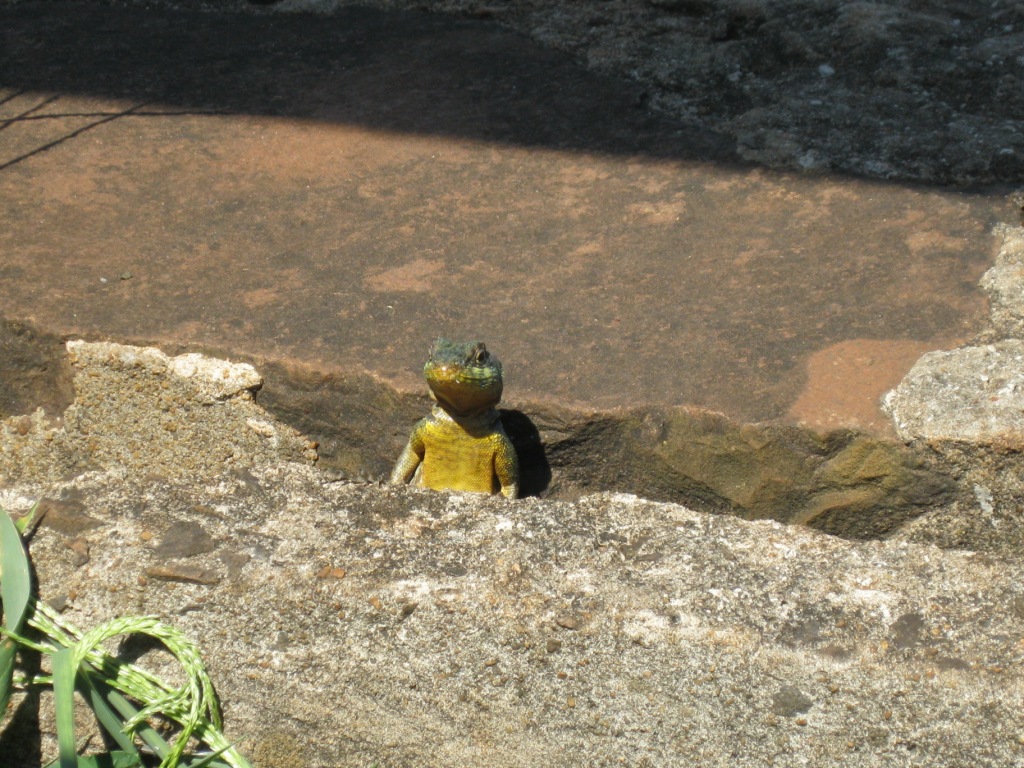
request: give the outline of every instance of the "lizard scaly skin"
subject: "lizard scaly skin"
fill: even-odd
[[[430,489],[503,494],[506,498],[516,498],[519,490],[518,460],[513,446],[503,428],[496,408],[503,388],[501,363],[479,342],[460,344],[438,339],[432,347],[424,372],[435,404],[430,415],[418,422],[391,475],[390,481],[395,484],[410,483]]]

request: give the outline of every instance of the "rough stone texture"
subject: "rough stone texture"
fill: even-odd
[[[1024,445],[1024,338],[1024,313],[1024,228],[1001,225],[994,230],[1003,240],[995,265],[982,276],[981,285],[990,297],[989,327],[979,333],[975,342],[950,351],[935,351],[921,357],[897,388],[886,394],[883,403],[902,439],[907,442],[922,441],[934,444],[959,443],[1017,451]]]
[[[31,415],[8,420],[0,426],[0,486],[41,477],[75,474],[86,470],[112,468],[132,474],[196,479],[236,472],[243,476],[251,464],[283,458],[313,462],[316,458],[315,445],[287,426],[272,422],[265,411],[254,403],[252,393],[263,381],[251,366],[212,359],[194,354],[171,357],[154,348],[74,341],[68,343],[69,361],[75,372],[75,399],[58,420],[50,419],[40,408]]]
[[[1024,687],[1021,680],[1024,580],[1019,551],[980,537],[990,552],[947,551],[905,541],[853,542],[770,521],[748,522],[621,494],[599,494],[571,502],[448,494],[339,481],[310,463],[310,445],[259,407],[251,396],[258,374],[219,361],[169,357],[152,349],[73,343],[77,396],[62,425],[37,411],[24,435],[9,418],[0,429],[0,507],[19,515],[45,494],[46,514],[31,543],[40,594],[81,628],[127,613],[161,615],[200,640],[226,707],[228,727],[258,768],[489,765],[496,766],[587,765],[709,765],[1006,766],[1024,760]],[[0,738],[0,751],[36,764],[54,754],[52,712],[20,697]],[[867,480],[880,460],[871,445],[852,443],[848,459]],[[235,387],[186,371],[241,373]],[[1002,520],[984,489],[975,492],[989,523]],[[189,428],[169,432],[162,424],[189,412]],[[167,657],[150,651],[141,662],[164,670]],[[123,447],[135,439],[146,444],[145,453]],[[213,384],[227,397],[210,400]]]
[[[1024,618],[1024,572],[1017,560],[903,544],[853,543],[770,522],[749,523],[620,495],[598,495],[570,503],[530,500],[514,502],[394,488],[325,483],[311,467],[278,463],[251,470],[259,490],[231,476],[209,483],[138,482],[115,473],[87,472],[57,487],[78,494],[105,525],[90,535],[91,559],[79,566],[59,534],[43,528],[31,542],[42,596],[66,600],[65,617],[82,628],[126,612],[162,615],[200,640],[226,707],[227,728],[259,767],[418,766],[661,765],[1009,766],[1024,758],[1024,697],[1020,665]],[[175,574],[155,564],[150,532],[170,524],[202,522],[218,546]],[[26,484],[0,493],[3,507],[24,512],[36,491]],[[52,722],[43,711],[43,757],[53,755]],[[33,741],[21,731],[1,745],[31,753]],[[232,575],[224,562],[227,555],[249,557]],[[161,655],[148,653],[141,663],[160,669]]]
[[[870,177],[945,183],[1019,182],[1024,170],[1024,7],[1012,0],[962,0],[952,3],[929,0],[883,0],[875,3],[838,0],[646,0],[605,0],[599,3],[575,3],[562,0],[505,0],[488,4],[471,0],[370,0],[370,4],[387,8],[426,9],[435,12],[495,20],[545,44],[566,51],[595,71],[631,77],[644,85],[649,103],[674,117],[692,121],[734,138],[741,156],[767,166],[815,172],[838,171]],[[366,5],[368,0],[285,0],[278,9],[326,11],[350,4]],[[204,4],[175,0],[180,6]]]
[[[627,490],[649,498],[682,502],[703,510],[729,513],[749,519],[768,518],[807,525],[839,535],[862,538],[887,535],[926,510],[948,501],[955,491],[949,477],[930,466],[921,456],[895,441],[878,439],[849,430],[820,433],[789,426],[740,424],[719,415],[687,409],[626,409],[569,422],[564,434],[553,434],[548,419],[536,419],[552,478],[552,494],[565,497],[563,486],[578,491]]]
[[[982,277],[981,286],[989,294],[991,309],[991,323],[994,334],[999,338],[1024,338],[1024,227],[1002,227],[997,231],[1002,235],[1003,241],[996,262]]]
[[[937,506],[901,529],[896,538],[930,542],[949,547],[968,547],[1016,553],[1024,546],[1024,508],[1020,503],[1024,488],[1024,341],[1020,337],[1020,308],[1024,287],[1020,265],[1024,227],[1001,227],[1003,245],[995,266],[987,272],[981,283],[991,297],[991,326],[979,335],[977,343],[949,351],[937,351],[924,355],[901,383],[884,401],[903,440],[916,446],[918,455],[930,453],[935,459],[930,464],[961,488],[959,496]]]
[[[1024,447],[1024,340],[1010,339],[985,346],[970,346],[951,351],[937,351],[924,355],[896,389],[884,401],[893,414],[895,424],[901,436],[908,441],[919,439],[929,441],[956,440],[987,445],[996,444],[1019,449]]]
[[[429,409],[426,397],[402,397],[385,385],[365,377],[335,380],[284,375],[269,398],[253,398],[263,379],[252,367],[193,354],[169,357],[155,348],[73,341],[67,345],[75,374],[76,399],[60,421],[49,420],[42,411],[14,419],[4,428],[9,441],[0,444],[0,484],[57,472],[76,474],[88,468],[124,467],[131,474],[205,477],[230,472],[247,478],[245,467],[281,456],[316,461],[329,477],[371,480],[385,476],[404,444],[409,427]],[[955,489],[950,479],[897,442],[843,430],[820,434],[793,426],[744,424],[694,409],[637,408],[606,412],[524,406],[531,416],[514,409],[502,410],[503,422],[519,453],[524,493],[566,499],[598,491],[618,490],[747,518],[799,523],[842,536],[868,538],[890,534],[924,511],[951,500]],[[291,427],[282,427],[273,413],[301,426],[308,439]],[[318,445],[326,444],[326,456],[320,456]],[[367,464],[377,470],[359,475]]]
[[[898,387],[885,398],[901,437],[907,440],[961,440],[975,443],[1004,445],[1018,449],[1024,446],[1024,341],[1010,339],[979,347],[970,346],[950,351],[930,352],[921,358]]]
[[[976,281],[988,258],[984,232],[1001,215],[995,192],[974,196],[772,174],[726,162],[942,184],[1019,180],[1021,168],[1020,8],[1010,3],[606,2],[600,4],[416,2],[470,17],[457,23],[357,12],[346,27],[279,18],[266,28],[239,15],[209,19],[25,4],[1,30],[6,51],[28,64],[4,67],[5,145],[3,311],[41,320],[49,334],[14,322],[1,326],[4,356],[18,362],[1,386],[0,503],[17,513],[45,494],[47,513],[32,543],[41,591],[83,627],[123,613],[157,612],[202,640],[226,705],[230,732],[244,735],[257,766],[568,765],[587,755],[593,765],[1015,765],[1024,761],[1020,639],[1024,633],[1020,445],[906,434],[913,451],[847,433],[752,425],[684,408],[572,413],[542,399],[600,380],[619,383],[604,407],[671,391],[673,402],[714,407],[724,390],[741,419],[789,419],[816,426],[876,426],[879,382],[897,380],[923,345],[948,346],[977,331]],[[313,444],[252,400],[252,374],[216,361],[113,347],[74,346],[79,393],[70,408],[70,377],[53,340],[71,331],[169,340],[275,358],[290,386],[263,394],[291,423],[322,425],[327,456],[339,467],[378,468],[418,401],[353,373],[362,354],[393,382],[416,370],[434,325],[475,329],[521,310],[524,293],[507,289],[509,262],[554,298],[579,297],[566,315],[539,302],[498,331],[534,383],[511,414],[559,482],[606,489],[655,466],[646,490],[684,492],[717,511],[818,522],[827,530],[894,537],[890,542],[849,542],[769,521],[747,522],[611,493],[568,502],[494,500],[348,484],[312,466]],[[993,330],[960,357],[988,364],[1019,343],[1012,239],[985,286],[993,300]],[[0,747],[34,765],[54,753],[49,713],[32,739],[30,701],[21,700]],[[632,89],[576,69],[494,29],[489,17],[566,51],[598,72],[635,77]],[[696,360],[712,348],[713,378],[642,376],[634,365]],[[702,268],[647,274],[640,246]],[[369,35],[401,28],[413,46],[365,46]],[[951,392],[984,406],[976,367]],[[330,268],[340,262],[357,300],[340,299]],[[714,342],[708,347],[672,347],[693,327]],[[372,431],[345,422],[345,414],[386,415]],[[853,408],[813,394],[860,392]],[[380,128],[421,133],[396,145]],[[243,385],[222,388],[222,371],[241,372]],[[551,350],[571,350],[579,377]],[[794,301],[788,273],[809,291]],[[363,211],[360,227],[331,229]],[[699,316],[710,305],[739,314]],[[985,551],[944,551],[914,541]],[[330,367],[343,346],[350,366]],[[691,160],[721,162],[708,174]],[[287,360],[289,344],[310,356]]]

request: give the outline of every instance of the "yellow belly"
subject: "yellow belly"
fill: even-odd
[[[424,431],[423,439],[425,451],[419,479],[419,486],[439,490],[451,490],[477,492],[491,494],[500,490],[494,464],[497,447],[496,435],[471,437],[464,432],[444,429],[442,425],[432,425]]]

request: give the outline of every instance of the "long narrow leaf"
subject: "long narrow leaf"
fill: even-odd
[[[141,768],[143,765],[139,756],[117,751],[96,755],[79,756],[77,763],[78,768]]]
[[[216,759],[222,754],[228,751],[232,747],[226,746],[214,752],[204,756],[196,761],[183,764],[182,768],[231,768],[227,764]]]
[[[0,643],[0,720],[6,711],[11,694],[13,679],[14,665],[17,648],[11,639],[2,639]]]
[[[110,706],[117,711],[119,717],[124,721],[130,720],[138,715],[138,709],[119,692],[105,685],[101,685],[105,690],[104,695]],[[158,732],[146,723],[142,723],[135,731],[140,738],[162,759],[166,757],[171,748]],[[86,667],[88,674],[92,677],[91,665]]]
[[[14,523],[4,511],[0,509],[0,598],[3,602],[4,626],[13,631],[19,632],[29,606],[31,597],[31,584],[29,562],[22,540]]]
[[[138,751],[131,736],[125,733],[123,729],[124,721],[118,715],[108,702],[106,697],[111,691],[101,683],[94,682],[90,674],[80,674],[78,680],[78,689],[86,696],[95,715],[100,724],[117,743],[122,752],[139,757]]]
[[[60,768],[77,768],[78,762],[76,744],[74,734],[74,685],[76,673],[74,662],[74,653],[72,649],[62,649],[52,656],[53,678],[53,685]]]
[[[26,532],[32,533],[41,519],[37,517],[39,503],[38,500],[29,511],[29,512],[16,521],[15,525],[20,535],[24,537],[28,535]]]
[[[3,611],[3,626],[14,632],[20,632],[31,599],[31,583],[28,559],[16,526],[4,510],[0,509],[0,601]],[[0,640],[0,717],[5,712],[10,696],[17,645],[8,637]]]

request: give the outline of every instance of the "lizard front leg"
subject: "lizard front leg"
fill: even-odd
[[[409,441],[398,459],[390,477],[390,484],[407,484],[413,479],[424,458],[425,452],[425,446],[420,433],[420,425],[418,424],[411,436]]]

